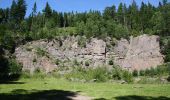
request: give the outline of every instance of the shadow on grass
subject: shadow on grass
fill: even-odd
[[[163,96],[157,97],[145,96],[141,96],[132,95],[128,96],[121,96],[114,98],[117,100],[170,100],[170,98]]]
[[[25,82],[21,82],[9,81],[0,81],[0,84],[25,84]]]
[[[18,74],[10,76],[6,75],[1,76],[3,75],[1,75],[0,80],[0,84],[24,84],[26,82],[17,82],[18,79],[19,81],[20,75]]]
[[[103,98],[93,99],[96,100],[170,100],[170,98],[162,96],[158,97],[145,96],[141,96],[132,95],[128,96],[122,96],[114,97],[111,99],[107,99]]]
[[[38,90],[30,90],[30,91],[22,89],[17,89],[12,91],[10,92],[12,93],[1,93],[0,96],[0,100],[72,100],[72,98],[77,96],[79,94],[76,92],[67,91],[61,90],[40,90],[42,91]]]

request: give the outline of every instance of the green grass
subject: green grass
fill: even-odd
[[[106,82],[104,83],[89,83],[71,82],[64,79],[57,79],[53,78],[49,77],[51,78],[39,79],[20,79],[19,81],[15,82],[11,82],[0,84],[0,100],[6,100],[10,99],[15,100],[30,100],[28,99],[33,98],[40,97],[49,98],[46,100],[55,100],[54,97],[60,94],[57,92],[68,93],[74,93],[79,92],[80,94],[92,97],[97,100],[107,100],[105,99],[114,100],[125,100],[123,99],[130,100],[141,100],[145,99],[150,100],[169,100],[170,98],[170,84],[122,84]],[[50,93],[52,94],[47,94]]]

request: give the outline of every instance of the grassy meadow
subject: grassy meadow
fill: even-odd
[[[170,84],[123,84],[107,82],[99,83],[92,82],[92,83],[71,82],[64,79],[58,79],[50,77],[49,78],[39,79],[29,78],[31,79],[21,79],[18,81],[1,83],[0,86],[0,100],[72,100],[67,97],[73,97],[78,94],[90,97],[93,100],[170,100]]]

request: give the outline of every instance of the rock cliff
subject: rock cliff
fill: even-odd
[[[19,46],[15,51],[16,58],[18,62],[20,62],[23,66],[23,70],[30,70],[28,71],[33,72],[38,68],[39,68],[46,71],[47,73],[55,69],[59,66],[69,66],[71,67],[76,65],[84,67],[111,66],[112,66],[111,62],[124,68],[130,70],[135,70],[133,69],[139,70],[157,66],[158,65],[162,64],[164,62],[163,57],[164,56],[160,53],[159,38],[158,36],[153,36],[144,35],[136,37],[131,37],[129,41],[125,39],[118,40],[114,41],[114,46],[111,39],[106,39],[106,42],[102,40],[94,38],[87,40],[86,40],[84,36],[83,39],[77,36],[78,37],[72,37],[62,38],[62,37],[48,41],[49,40],[43,40],[33,41],[28,43],[24,45]],[[80,44],[85,40],[84,45]]]
[[[144,35],[136,37],[131,37],[129,43],[127,40],[123,39],[122,39],[116,43],[118,44],[115,46],[114,53],[119,56],[115,57],[115,63],[118,65],[123,67],[127,69],[136,70],[146,69],[152,67],[156,67],[158,65],[162,64],[164,61],[163,56],[160,52],[159,37],[157,36],[153,36]]]

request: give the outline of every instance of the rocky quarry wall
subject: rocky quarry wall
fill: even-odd
[[[33,41],[28,43],[24,45],[21,45],[15,49],[15,54],[17,61],[23,65],[23,70],[28,70],[32,72],[38,68],[39,68],[46,71],[47,73],[52,71],[60,66],[67,66],[72,67],[76,65],[84,67],[92,67],[105,66],[110,67],[112,66],[111,62],[112,62],[116,65],[118,65],[123,68],[130,70],[140,70],[155,67],[164,63],[163,55],[160,52],[159,37],[154,35],[150,36],[146,35],[140,35],[142,36],[134,37],[130,37],[130,40],[124,39],[119,40],[115,40],[108,38],[104,41],[100,39],[94,38],[91,39],[85,42],[84,46],[80,46],[80,42],[81,42],[85,41],[81,38],[77,36],[78,37],[70,37],[64,38],[61,37],[57,39],[49,40],[43,40]]]

